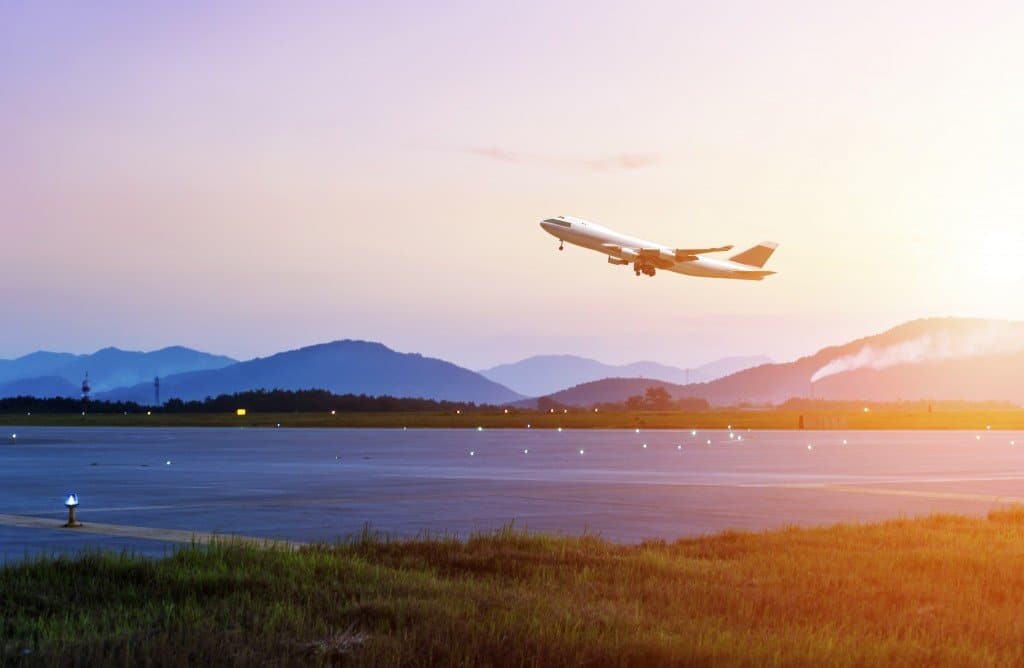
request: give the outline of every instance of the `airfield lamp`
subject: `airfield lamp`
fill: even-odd
[[[73,493],[70,493],[63,504],[68,508],[68,522],[62,526],[69,528],[73,528],[82,526],[81,523],[77,522],[75,516],[75,510],[79,502],[77,494]]]

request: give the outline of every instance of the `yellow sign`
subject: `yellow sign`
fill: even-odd
[[[236,415],[239,416],[245,416],[247,412],[245,408],[240,408],[236,410]]]

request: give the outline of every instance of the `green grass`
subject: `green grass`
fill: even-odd
[[[801,415],[810,429],[823,424],[851,429],[986,429],[1024,429],[1024,410],[1016,409],[916,411],[911,410],[831,411],[771,409],[757,410],[724,409],[698,412],[661,411],[603,411],[598,413],[579,409],[562,414],[523,410],[479,410],[460,413],[445,412],[307,413],[256,413],[241,417],[231,414],[166,414],[162,413],[90,414],[84,417],[77,414],[0,414],[0,425],[35,426],[186,426],[209,427],[281,427],[412,428],[501,428],[524,429],[528,423],[532,428],[605,429],[723,429],[729,426],[738,429],[797,429]]]
[[[532,536],[509,530],[460,541],[441,538],[403,542],[365,536],[350,543],[292,551],[228,545],[184,548],[165,560],[149,560],[122,554],[91,554],[77,558],[44,558],[4,567],[0,573],[0,663],[51,665],[224,665],[499,665],[503,666],[826,665],[1019,665],[1024,664],[1024,509],[1011,509],[980,520],[953,516],[762,533],[729,532],[705,538],[627,546],[590,538]]]

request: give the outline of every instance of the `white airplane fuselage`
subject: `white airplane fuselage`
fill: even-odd
[[[774,272],[731,260],[696,254],[679,259],[676,249],[618,232],[586,220],[568,216],[561,216],[540,222],[543,229],[561,241],[609,255],[609,263],[621,265],[632,264],[638,276],[641,272],[653,276],[656,268],[687,275],[703,277],[760,280]],[[706,250],[726,250],[730,247]]]

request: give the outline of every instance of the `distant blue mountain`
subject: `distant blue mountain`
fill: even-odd
[[[762,356],[728,357],[690,369],[679,368],[650,361],[643,361],[622,365],[610,365],[592,359],[571,355],[541,355],[479,371],[482,375],[515,391],[532,397],[548,395],[577,385],[608,378],[645,378],[677,384],[684,384],[688,382],[705,382],[726,376],[741,370],[770,362],[769,358]]]
[[[80,395],[80,386],[70,382],[66,379],[58,376],[44,376],[40,377],[19,379],[0,383],[0,397],[31,396],[42,398],[61,397],[76,397]]]
[[[91,354],[79,355],[41,351],[11,360],[0,360],[0,396],[14,396],[4,387],[16,381],[61,378],[75,388],[73,395],[77,395],[84,376],[88,372],[91,385],[95,393],[145,382],[151,385],[153,378],[191,371],[221,368],[237,362],[231,358],[202,352],[179,346],[173,346],[150,352],[127,351],[109,347]],[[48,380],[42,387],[57,389],[57,385]]]
[[[348,393],[465,401],[499,404],[522,399],[521,395],[472,371],[439,359],[394,351],[379,343],[353,340],[341,340],[302,348],[231,365],[220,369],[171,375],[161,379],[161,396],[165,399],[175,397],[187,400],[257,389],[322,389],[341,394]],[[98,394],[96,398],[150,402],[153,394],[151,383],[141,384]]]

